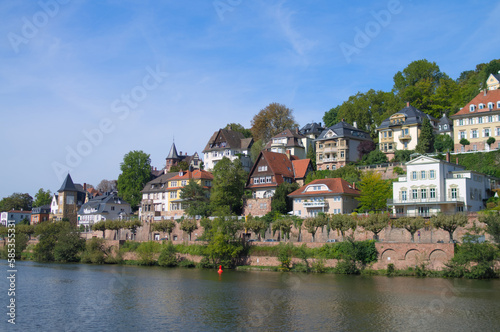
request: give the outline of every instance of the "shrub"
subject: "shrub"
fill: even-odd
[[[141,265],[154,265],[158,262],[154,259],[154,255],[160,252],[161,248],[160,244],[154,241],[147,241],[149,242],[144,242],[140,244],[136,250],[140,258],[139,263]]]
[[[158,265],[166,267],[173,267],[177,266],[179,262],[177,258],[176,253],[175,247],[170,241],[162,250],[158,259]]]
[[[318,273],[322,273],[326,272],[325,264],[323,259],[317,259],[311,264],[311,268],[313,272]]]
[[[283,271],[290,271],[291,267],[291,261],[293,245],[289,244],[286,245],[280,244],[276,247],[280,248],[278,250],[278,254],[277,258],[281,264],[280,269]]]
[[[394,275],[395,271],[395,268],[393,263],[389,263],[387,267],[387,273],[385,273],[389,276],[390,276]]]
[[[334,272],[338,274],[360,274],[360,270],[356,267],[356,262],[352,260],[339,260],[335,268],[334,267]]]
[[[188,268],[193,268],[197,266],[194,262],[190,260],[185,259],[180,261],[179,261],[178,265],[179,267]]]

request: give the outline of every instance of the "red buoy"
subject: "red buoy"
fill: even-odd
[[[223,272],[222,267],[220,264],[218,272],[220,274],[224,273]]]

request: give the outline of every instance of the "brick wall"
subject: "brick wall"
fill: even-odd
[[[269,212],[271,211],[271,203],[272,199],[270,198],[253,198],[244,200],[243,213],[245,216],[250,214],[253,216],[263,216]]]

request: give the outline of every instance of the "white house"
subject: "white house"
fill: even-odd
[[[26,219],[29,221],[31,218],[31,211],[15,210],[11,210],[9,211],[1,212],[0,217],[0,221],[1,225],[6,226],[7,226],[8,223],[13,224],[11,223],[17,224],[23,220]]]
[[[250,171],[252,164],[250,156],[250,149],[253,143],[253,138],[245,138],[242,133],[234,131],[230,129],[220,129],[213,134],[203,151],[204,157],[204,162],[205,170],[212,171],[217,162],[221,160],[225,157],[232,161],[239,158],[242,163],[243,168],[247,171]]]
[[[463,166],[425,156],[420,156],[406,163],[407,169],[407,175],[399,177],[398,181],[393,183],[393,199],[388,201],[388,205],[393,207],[393,211],[398,215],[415,216],[429,216],[439,213],[452,213],[470,211],[479,211],[485,207],[484,201],[491,192],[491,178],[487,175],[473,171],[466,170]]]
[[[105,194],[92,199],[82,205],[78,212],[78,226],[82,225],[87,227],[104,220],[127,220],[131,213],[131,208],[129,203],[118,197],[116,193],[112,193],[110,194]]]

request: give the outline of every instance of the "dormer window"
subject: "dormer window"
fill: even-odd
[[[484,109],[484,106],[486,106],[482,103],[479,104],[479,109]]]
[[[488,107],[491,111],[494,107],[494,103],[493,102],[489,102],[488,105]]]
[[[447,124],[444,124],[443,127],[444,130],[448,129],[447,128]]]
[[[499,108],[500,110],[500,101],[497,101],[497,108]]]
[[[470,112],[474,112],[476,108],[476,105],[470,105]]]

